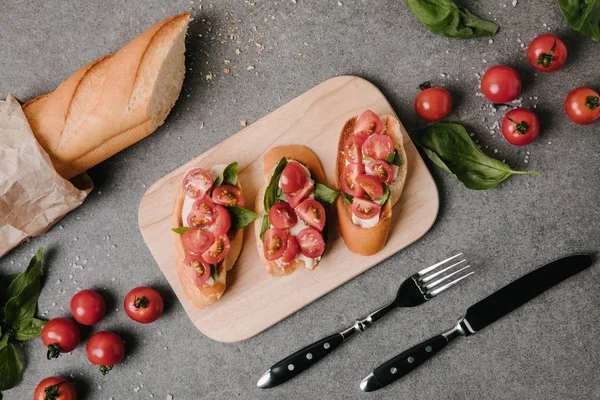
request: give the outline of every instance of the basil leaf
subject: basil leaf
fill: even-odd
[[[210,264],[211,274],[212,279],[216,281],[217,278],[217,274],[218,266],[214,264]]]
[[[193,228],[189,227],[179,227],[177,228],[171,228],[172,231],[180,235],[181,235],[187,231]]]
[[[459,6],[451,0],[406,0],[406,4],[427,29],[433,33],[450,38],[462,39],[493,35],[498,31],[498,26],[492,22],[480,18],[471,13],[465,8]]]
[[[381,198],[377,199],[378,200],[382,200],[381,205],[383,207],[389,198],[390,194],[390,190],[387,184],[384,183],[382,184],[383,188],[383,194]]]
[[[244,208],[234,206],[232,207],[228,207],[227,209],[229,212],[231,219],[231,230],[237,230],[245,227],[255,220],[259,218],[259,216],[253,212]]]
[[[346,205],[351,205],[353,200],[353,196],[346,194],[348,193],[342,192],[344,198],[343,199],[343,203]]]
[[[559,5],[566,21],[572,29],[581,33],[596,41],[600,41],[600,0],[559,0]]]
[[[278,192],[279,187],[278,186],[280,176],[283,170],[287,165],[287,160],[284,156],[279,162],[274,170],[273,174],[271,178],[270,182],[265,191],[264,198],[264,207],[265,213],[268,213],[272,205],[277,202]]]
[[[276,202],[285,201],[287,201],[285,195],[283,191],[280,187],[277,187],[277,189]]]
[[[42,269],[43,249],[39,249],[30,262],[25,272],[18,274],[8,287],[7,292],[8,300],[4,308],[4,314],[3,321],[5,325],[10,327],[18,325],[19,321],[22,319],[33,317],[37,306],[37,302],[41,289],[41,277]]]
[[[264,215],[266,216],[263,216],[262,224],[261,227],[260,238],[262,241],[264,237],[264,233],[269,229],[270,225],[269,218],[268,220],[268,215]]]
[[[13,345],[14,344],[9,343],[0,348],[0,391],[11,389],[19,382],[23,367],[23,366]]]
[[[213,189],[223,184],[231,185],[232,186],[236,186],[238,178],[238,162],[233,162],[225,167],[223,171],[215,180],[213,184]]]
[[[15,334],[14,338],[19,341],[23,341],[35,338],[41,335],[42,329],[46,322],[42,320],[35,318],[27,318],[20,321],[19,325],[16,327]]]
[[[418,133],[410,135],[414,141],[435,164],[461,181],[467,188],[475,190],[483,190],[495,187],[513,174],[534,174],[539,176],[539,172],[533,171],[515,171],[506,164],[502,162],[485,155],[470,137],[462,125],[449,123],[439,123],[428,126]]]
[[[19,275],[17,274],[11,274],[13,275],[4,276],[0,276],[0,304],[3,304],[8,300],[7,295],[8,295],[7,290],[10,285],[14,279]]]
[[[399,166],[403,165],[403,161],[396,148],[394,151],[386,157],[385,161],[388,163],[392,165]]]
[[[325,185],[318,183],[315,184],[314,195],[315,199],[326,206],[329,206],[335,201],[339,194],[340,193],[332,189],[331,189]]]

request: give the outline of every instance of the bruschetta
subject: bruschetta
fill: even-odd
[[[291,274],[300,266],[313,271],[320,262],[325,250],[327,216],[326,208],[334,202],[338,193],[325,185],[325,174],[318,158],[308,147],[297,145],[273,147],[263,157],[263,171],[265,178],[265,187],[259,191],[256,201],[256,213],[263,216],[262,223],[255,223],[258,251],[269,274],[275,277],[279,277]]]
[[[379,116],[368,109],[358,117],[352,117],[346,123],[339,137],[335,176],[336,187],[341,193],[336,202],[340,233],[349,250],[356,254],[368,256],[379,252],[387,242],[393,207],[401,196],[406,178],[408,165],[399,120],[389,115]]]
[[[234,265],[241,251],[243,243],[243,228],[259,216],[244,207],[245,201],[238,177],[238,165],[236,161],[228,165],[216,165],[208,170],[201,168],[192,168],[186,172],[175,201],[173,213],[173,230],[175,234],[176,265],[177,273],[186,295],[196,307],[203,308],[221,298],[226,288],[226,274]]]

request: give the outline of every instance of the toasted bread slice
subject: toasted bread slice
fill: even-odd
[[[383,248],[386,244],[390,226],[393,206],[397,203],[402,193],[406,179],[408,161],[403,144],[403,137],[398,120],[390,115],[380,116],[385,128],[383,133],[389,136],[393,141],[394,145],[403,161],[403,165],[399,167],[397,178],[389,185],[390,197],[381,210],[379,221],[374,227],[364,228],[353,223],[351,205],[343,204],[344,197],[340,195],[336,201],[340,233],[350,251],[354,253],[366,256],[375,254]],[[342,191],[339,179],[342,171],[345,166],[345,158],[343,152],[345,141],[352,134],[357,117],[353,117],[347,121],[340,135],[336,161],[335,180],[336,190]]]
[[[275,167],[283,157],[289,160],[294,160],[304,165],[309,171],[313,179],[317,182],[322,183],[326,182],[325,174],[322,166],[316,154],[306,146],[296,145],[285,145],[271,148],[263,157],[263,172],[265,179],[265,183],[257,195],[255,203],[255,212],[259,215],[265,215],[264,204],[264,193],[269,183]],[[255,227],[256,241],[259,254],[266,268],[268,273],[274,277],[279,277],[292,274],[299,267],[304,267],[306,263],[302,260],[298,260],[284,265],[279,264],[275,261],[269,261],[264,258],[263,242],[260,238],[261,226],[261,220],[256,220]]]

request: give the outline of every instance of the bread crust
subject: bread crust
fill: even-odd
[[[403,138],[399,121],[390,115],[379,116],[384,123],[385,129],[384,133],[392,139],[395,147],[403,161],[403,165],[399,166],[398,177],[389,187],[390,191],[390,197],[381,211],[379,222],[374,227],[364,228],[353,223],[351,205],[343,204],[344,196],[339,196],[336,203],[340,233],[349,250],[354,253],[365,256],[373,255],[385,247],[389,232],[392,214],[392,208],[398,201],[402,193],[406,179],[408,161],[403,144]],[[339,138],[335,174],[335,181],[336,189],[341,192],[340,176],[345,165],[345,158],[342,152],[347,138],[352,135],[357,117],[352,117],[345,123]]]
[[[324,171],[319,159],[311,149],[305,146],[299,145],[285,145],[271,148],[263,157],[263,172],[265,179],[264,186],[258,191],[255,203],[255,212],[259,215],[264,215],[264,193],[270,181],[273,170],[280,160],[284,157],[289,160],[294,160],[299,162],[307,168],[316,182],[325,183],[326,179]],[[262,226],[262,218],[255,222],[255,230],[257,249],[262,261],[270,275],[274,277],[280,277],[292,274],[299,268],[305,266],[305,262],[301,260],[294,261],[285,265],[280,265],[275,261],[269,261],[264,257],[263,242],[260,238],[260,234]],[[318,261],[313,269],[317,267],[319,263]]]

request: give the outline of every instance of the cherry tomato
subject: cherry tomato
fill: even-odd
[[[560,69],[565,63],[567,59],[567,49],[563,41],[555,35],[549,34],[542,34],[531,41],[528,48],[527,53],[529,63],[536,69],[543,72],[551,72]]]
[[[43,379],[37,386],[34,392],[34,400],[76,400],[77,396],[75,387],[73,383],[59,377],[54,376]]]
[[[214,236],[209,232],[198,229],[191,229],[184,232],[181,236],[182,241],[184,249],[192,253],[197,254],[201,254],[209,248],[213,244],[214,240]]]
[[[47,322],[42,329],[41,334],[41,338],[44,345],[48,347],[47,354],[47,359],[57,358],[62,353],[67,353],[72,351],[80,344],[80,331],[78,325],[70,319],[64,318],[54,318]]]
[[[364,133],[368,135],[378,134],[382,132],[383,128],[383,124],[380,118],[375,113],[370,110],[366,110],[359,116],[355,123],[354,128],[354,133]]]
[[[366,199],[360,198],[355,197],[352,202],[352,211],[358,218],[366,220],[370,219],[374,217],[380,212],[381,206],[374,202]]]
[[[540,128],[539,120],[535,113],[529,110],[521,108],[517,108],[508,112],[504,117],[502,121],[501,129],[504,136],[508,142],[514,145],[521,146],[529,144],[535,140],[538,137]]]
[[[280,260],[287,263],[294,261],[297,257],[299,253],[299,245],[297,240],[294,236],[288,235],[287,245],[285,250]]]
[[[326,221],[326,213],[324,207],[318,201],[311,199],[305,199],[296,209],[301,219],[308,225],[318,230],[318,231],[322,231],[325,225]]]
[[[227,207],[237,206],[238,207],[244,207],[245,203],[245,200],[240,191],[236,187],[229,185],[220,185],[213,190],[212,197],[213,202]]]
[[[124,303],[124,308],[127,314],[131,319],[141,323],[146,324],[153,322],[159,318],[163,314],[164,305],[162,297],[156,290],[146,287],[137,287],[129,292],[125,298]]]
[[[211,189],[213,182],[211,175],[205,170],[201,168],[194,168],[187,173],[183,181],[182,185],[185,192],[187,196],[193,199],[197,199],[201,198]]]
[[[269,228],[265,233],[263,239],[263,247],[265,259],[269,261],[273,261],[279,259],[284,253],[287,247],[288,240],[288,236],[286,232],[280,229],[274,228]]]
[[[365,171],[364,165],[362,164],[350,164],[346,165],[342,171],[340,179],[342,190],[346,193],[352,196],[359,197],[363,195],[363,191],[356,181],[357,176],[364,173]]]
[[[296,213],[289,203],[281,201],[273,205],[269,211],[268,217],[270,222],[275,228],[282,229],[289,229],[296,225],[298,221],[298,217]]]
[[[568,116],[574,123],[582,125],[590,124],[600,118],[600,97],[597,92],[587,87],[579,87],[570,92],[566,98],[564,104],[565,110]]]
[[[95,324],[104,317],[106,309],[105,302],[101,295],[94,291],[90,290],[84,290],[75,294],[70,301],[70,308],[74,318],[79,323],[83,325],[90,326]]]
[[[314,186],[311,182],[307,180],[304,187],[299,190],[295,192],[289,193],[284,193],[286,199],[292,207],[296,207],[313,192]]]
[[[517,72],[513,69],[507,66],[499,65],[490,68],[486,71],[481,80],[481,89],[485,97],[489,100],[495,103],[503,103],[515,100],[521,91],[521,80]]]
[[[214,223],[205,229],[216,237],[226,234],[230,230],[231,226],[231,217],[228,210],[224,207],[220,205],[215,205],[215,216]]]
[[[93,335],[89,340],[86,347],[86,352],[88,360],[93,364],[98,366],[102,375],[104,375],[111,370],[114,365],[122,361],[125,351],[125,346],[123,340],[115,333],[105,331],[101,331]]]
[[[297,240],[300,248],[300,252],[305,256],[311,258],[317,258],[321,256],[324,252],[325,248],[325,244],[322,236],[320,232],[313,228],[306,228],[299,232],[297,236]]]
[[[366,173],[372,175],[376,176],[381,182],[389,184],[393,182],[394,175],[393,171],[391,167],[387,162],[380,160],[373,160],[368,163],[365,170]]]
[[[203,283],[211,277],[211,271],[210,266],[201,256],[195,255],[191,255],[185,258],[184,263],[187,266],[186,271],[189,277],[193,280],[196,285],[199,285]]]
[[[368,137],[366,133],[358,133],[348,137],[344,146],[344,154],[346,159],[350,163],[354,164],[358,164],[362,162],[362,147],[364,143]]]
[[[298,162],[290,161],[284,169],[281,174],[280,181],[280,186],[284,193],[291,193],[296,192],[303,188],[307,181],[307,175],[306,171]]]
[[[380,199],[383,195],[383,186],[381,181],[376,177],[372,175],[361,174],[357,176],[356,181],[358,184],[364,191],[367,195],[373,199]]]
[[[209,197],[204,197],[200,199],[195,201],[192,206],[192,209],[187,217],[187,222],[190,227],[195,228],[207,228],[212,225],[216,217],[215,204]]]
[[[392,140],[389,136],[385,135],[371,135],[365,142],[362,149],[363,157],[366,157],[379,160],[385,160],[388,155],[394,151],[394,145]]]
[[[422,91],[416,96],[414,104],[415,110],[419,117],[426,121],[433,122],[441,120],[447,117],[450,113],[452,109],[452,97],[449,91],[444,88],[437,88],[428,88]]]
[[[216,236],[214,241],[210,248],[203,253],[202,257],[207,263],[212,264],[216,264],[222,261],[227,255],[230,249],[230,242],[228,237],[225,233],[219,236]]]

